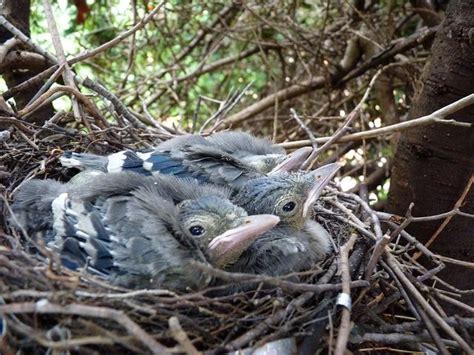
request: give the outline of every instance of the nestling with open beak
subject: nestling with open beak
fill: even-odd
[[[92,190],[85,185],[61,187],[59,196],[51,200],[51,196],[45,199],[40,185],[48,185],[50,181],[32,182],[34,189],[26,183],[13,206],[21,221],[25,221],[21,214],[31,214],[38,204],[33,203],[33,198],[25,199],[23,194],[36,195],[37,200],[44,199],[43,206],[51,201],[51,209],[43,212],[51,217],[53,240],[48,244],[60,252],[66,266],[74,267],[87,265],[89,269],[107,277],[116,284],[134,288],[163,287],[176,290],[204,288],[211,281],[204,274],[189,265],[190,259],[207,262],[216,267],[225,268],[237,261],[243,251],[263,233],[275,226],[279,221],[278,217],[271,215],[248,216],[243,209],[234,205],[228,200],[229,192],[220,188],[199,184],[194,180],[163,176],[153,177],[137,188],[134,181],[136,174],[119,173],[96,177],[89,183],[96,187]],[[46,225],[40,222],[37,227]],[[35,226],[29,225],[30,230]]]
[[[340,168],[340,164],[329,164],[308,173],[301,172],[264,177],[250,181],[239,191],[232,201],[246,210],[249,214],[258,213],[269,213],[280,217],[280,223],[258,239],[244,252],[236,263],[227,268],[231,271],[271,275],[275,276],[303,270],[310,267],[325,257],[331,250],[331,237],[323,227],[311,218],[312,208],[325,187]]]

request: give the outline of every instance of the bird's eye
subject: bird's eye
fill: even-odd
[[[192,226],[189,228],[189,232],[194,236],[199,236],[205,233],[205,229],[201,226],[197,225],[196,226]]]
[[[283,212],[284,211],[285,212],[289,212],[293,211],[296,205],[295,202],[291,201],[287,203],[282,207]]]

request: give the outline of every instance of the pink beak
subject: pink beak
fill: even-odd
[[[272,170],[269,175],[275,174],[281,172],[287,172],[297,170],[299,170],[301,166],[313,151],[313,148],[309,147],[304,147],[299,149],[288,155],[288,157],[274,168]]]
[[[314,204],[321,194],[324,188],[330,181],[341,167],[341,165],[337,163],[333,163],[321,167],[315,170],[310,173],[314,178],[314,184],[310,191],[309,190],[308,196],[303,206],[303,216],[305,219],[310,210]]]
[[[245,217],[241,226],[228,230],[211,241],[208,246],[208,252],[211,260],[211,264],[217,267],[222,267],[231,262],[235,261],[260,235],[269,230],[278,224],[280,220],[277,216],[265,214]]]

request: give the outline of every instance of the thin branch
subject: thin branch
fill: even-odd
[[[341,275],[342,287],[342,294],[350,299],[350,286],[351,280],[349,262],[349,253],[358,237],[358,234],[352,234],[347,243],[340,248],[339,258],[340,256],[339,267]],[[342,310],[341,321],[334,354],[337,355],[344,355],[345,353],[349,336],[351,330],[350,319],[351,314],[350,305],[344,305]]]
[[[459,210],[471,188],[474,183],[474,174],[472,174],[465,187],[461,195],[455,204],[453,210]],[[451,215],[446,218],[431,237],[425,244],[426,247],[429,247],[438,237],[444,229],[449,223],[453,217],[453,215]],[[414,257],[415,260],[419,258],[422,255],[418,252]],[[474,94],[471,95],[473,102],[474,100]],[[450,111],[446,110],[448,115]],[[446,108],[440,109],[442,110],[447,109]]]
[[[450,119],[446,119],[446,117],[464,108],[474,104],[474,94],[471,94],[430,114],[419,118],[383,127],[351,134],[342,137],[337,141],[340,143],[357,140],[367,139],[398,132],[434,123],[439,123],[460,126],[468,128],[473,126],[471,124]],[[288,148],[298,148],[311,145],[311,140],[301,140],[299,141],[288,142],[279,144],[281,147]],[[332,137],[325,137],[321,138],[316,138],[316,143],[325,143],[332,139]]]
[[[197,350],[190,340],[187,334],[182,328],[178,318],[174,316],[169,318],[168,322],[171,335],[186,353],[188,355],[198,355],[203,354]]]
[[[74,75],[68,63],[67,62],[60,36],[54,16],[51,4],[49,0],[43,0],[43,5],[48,25],[49,30],[56,53],[58,59],[57,62],[61,67],[64,67],[64,71],[62,73],[63,78],[66,85],[74,89],[77,89],[76,85],[74,81]],[[72,99],[72,105],[74,116],[77,121],[81,121],[82,117],[82,111],[75,96]],[[91,131],[90,126],[86,125],[90,132]],[[88,120],[85,119],[84,122]]]
[[[313,150],[310,155],[303,163],[301,166],[301,170],[305,170],[310,165],[314,158],[316,158],[316,152],[318,148],[318,145],[316,141],[316,138],[313,133],[299,117],[294,108],[290,108],[290,111],[293,117],[297,122],[300,127],[305,131],[309,138],[310,139]],[[277,110],[275,110],[275,115],[277,115]]]
[[[33,51],[42,55],[49,61],[53,64],[57,64],[57,61],[55,57],[46,51],[41,47],[35,44],[32,40],[16,27],[11,23],[2,15],[0,15],[0,25],[1,25],[15,36],[19,40],[24,43],[26,47],[27,47]]]

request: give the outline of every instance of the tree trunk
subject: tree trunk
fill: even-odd
[[[30,31],[29,25],[30,5],[30,0],[5,0],[0,3],[0,13],[8,19],[11,23],[29,37]],[[13,87],[29,79],[40,72],[32,68],[27,70],[19,68],[5,71],[1,74],[9,88]],[[34,85],[20,92],[14,97],[17,108],[22,110],[41,87],[41,84],[38,85]],[[38,124],[42,124],[55,113],[51,105],[45,105],[30,116],[27,120]],[[0,26],[0,43],[3,43],[14,36],[8,31]]]
[[[410,202],[416,203],[412,214],[416,216],[433,215],[451,210],[461,195],[474,171],[474,129],[437,124],[407,131],[401,135],[393,163],[392,175],[387,210],[404,216]],[[410,118],[416,118],[430,113],[469,94],[474,93],[474,1],[456,0],[449,3],[442,26],[433,43],[431,61],[426,67],[422,79],[423,86],[416,99],[410,112]],[[433,243],[431,249],[441,255],[472,262],[474,250],[474,219],[455,216]],[[448,265],[441,275],[447,281],[456,287],[465,288],[472,288],[472,270],[455,266]],[[409,229],[421,242],[427,242],[443,221],[412,224]],[[474,123],[474,108],[472,106],[449,117],[460,121]],[[467,195],[461,208],[463,212],[474,213],[474,187]],[[474,296],[463,300],[474,304]]]

